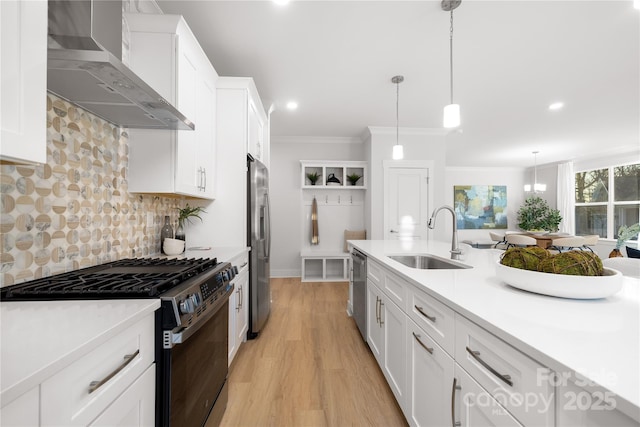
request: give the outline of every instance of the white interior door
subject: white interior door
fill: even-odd
[[[429,199],[429,167],[412,166],[399,162],[397,164],[385,165],[385,231],[384,235],[386,240],[393,240],[397,239],[408,240],[427,239],[427,230]]]

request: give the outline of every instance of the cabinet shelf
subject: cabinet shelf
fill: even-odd
[[[301,185],[302,189],[311,189],[315,190],[322,189],[334,190],[338,189],[347,190],[353,190],[366,189],[367,185],[367,163],[363,161],[307,161],[303,160],[301,163]],[[354,185],[350,184],[347,177],[356,173],[361,177]],[[319,176],[317,183],[313,186],[307,175],[315,173]],[[335,177],[340,183],[332,182],[328,182],[329,179]]]
[[[346,253],[306,253],[301,253],[302,273],[301,281],[305,282],[314,281],[349,281],[349,269],[350,255]]]

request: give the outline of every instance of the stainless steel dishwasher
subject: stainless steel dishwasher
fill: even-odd
[[[367,277],[366,264],[366,256],[360,252],[354,249],[351,255],[351,266],[352,271],[351,274],[353,299],[352,303],[353,317],[365,342],[367,341],[367,328],[366,324],[367,312],[367,304],[366,299],[367,295],[366,284]]]

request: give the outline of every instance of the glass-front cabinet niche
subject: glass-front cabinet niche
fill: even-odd
[[[367,185],[367,162],[361,161],[309,161],[303,160],[301,163],[301,185],[303,189],[316,189],[320,188],[333,189],[366,189]]]

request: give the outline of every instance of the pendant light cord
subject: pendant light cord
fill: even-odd
[[[399,85],[400,81],[399,80],[396,82],[397,90],[396,113],[396,145],[400,144],[399,143]]]
[[[451,100],[450,104],[453,104],[453,48],[453,9],[451,9],[450,14],[450,96]]]

